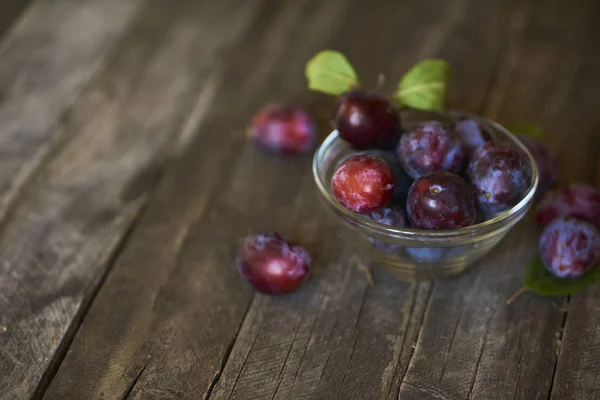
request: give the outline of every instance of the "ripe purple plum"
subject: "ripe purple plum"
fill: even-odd
[[[309,273],[311,268],[311,256],[304,248],[291,242],[290,239],[276,233],[270,232],[251,235],[242,239],[238,247],[236,263],[240,274],[259,292],[274,295],[288,293],[298,289]]]
[[[573,183],[563,188],[547,193],[538,206],[537,211],[536,218],[538,222],[542,227],[547,225],[556,218],[563,216],[570,216],[585,220],[593,224],[600,229],[600,190],[590,185],[582,183]]]
[[[460,142],[451,134],[450,130],[441,123],[436,121],[432,121],[419,124],[403,135],[400,139],[397,149],[397,156],[403,168],[411,178],[416,179],[426,174],[443,171],[459,173],[462,167],[464,158]]]
[[[248,129],[248,134],[249,138],[262,148],[268,152],[281,155],[294,155],[308,152],[313,147],[317,134],[317,125],[311,116],[305,111],[295,106],[278,104],[270,104],[259,110],[252,120]]]
[[[471,184],[475,190],[478,205],[487,214],[500,212],[510,208],[516,204],[524,197],[531,182],[532,172],[529,160],[525,153],[515,146],[500,142],[487,142],[476,149],[468,166],[467,175]]]
[[[462,146],[463,153],[466,157],[470,157],[473,152],[480,146],[487,142],[493,140],[489,132],[481,123],[474,119],[470,118],[460,118],[454,125],[454,132],[460,141]]]
[[[475,198],[473,190],[465,180],[459,176],[448,172],[438,172],[421,177],[414,181],[409,191],[407,202],[407,215],[412,227],[422,229],[438,230],[445,229],[453,229],[471,225],[475,222],[476,214]]]
[[[356,89],[345,93],[341,98],[336,112],[335,125],[341,138],[348,142],[356,149],[385,148],[395,145],[401,133],[401,126],[399,114],[388,100],[380,95],[362,90]]]
[[[542,260],[547,270],[552,274],[560,278],[577,278],[596,266],[600,261],[600,232],[593,224],[576,218],[568,217],[559,217],[545,227],[539,241],[539,249]]]
[[[519,138],[532,154],[538,167],[539,177],[538,187],[536,193],[536,198],[541,198],[546,192],[554,187],[558,183],[560,176],[559,166],[555,157],[539,142],[530,136],[524,135],[518,135]]]
[[[363,154],[358,154],[345,159],[336,170],[333,175],[331,182],[332,191],[336,199],[345,207],[355,212],[364,213],[372,212],[384,207],[389,204],[392,199],[394,191],[394,175],[390,167],[386,161],[379,157]]]

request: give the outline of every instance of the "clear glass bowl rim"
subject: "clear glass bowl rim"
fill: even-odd
[[[532,203],[538,185],[539,177],[537,165],[532,154],[518,138],[501,125],[494,121],[465,111],[450,110],[445,113],[426,112],[430,114],[447,115],[454,113],[458,113],[477,120],[492,127],[507,137],[526,154],[532,167],[532,180],[524,197],[513,207],[500,213],[492,218],[483,222],[465,227],[449,230],[439,230],[435,231],[409,228],[400,229],[379,223],[363,215],[351,211],[338,203],[324,182],[326,173],[325,158],[331,147],[339,140],[337,129],[331,132],[315,152],[312,165],[313,176],[321,196],[325,199],[326,203],[354,229],[365,230],[372,236],[410,242],[427,242],[428,244],[439,243],[447,241],[452,242],[462,241],[471,238],[483,239],[487,237],[492,236],[510,226],[520,218]],[[419,110],[410,110],[404,112],[424,112]]]

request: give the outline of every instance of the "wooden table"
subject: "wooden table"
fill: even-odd
[[[26,6],[23,0],[0,6],[0,219],[0,399],[292,399],[600,399],[600,285],[566,298],[545,298],[527,293],[510,307],[504,302],[520,287],[522,268],[536,251],[536,229],[530,216],[520,223],[493,252],[469,272],[446,282],[403,283],[385,270],[374,270],[375,287],[353,265],[353,255],[319,205],[310,170],[310,156],[290,160],[264,156],[242,137],[251,114],[268,101],[289,100],[326,114],[329,100],[307,91],[303,64],[317,51],[329,47],[346,53],[367,85],[374,85],[380,72],[388,77],[385,88],[390,94],[402,72],[425,57],[443,57],[454,65],[450,102],[454,107],[477,112],[504,123],[533,122],[545,127],[547,144],[558,156],[563,166],[563,182],[578,180],[600,185],[600,27],[600,3],[596,0],[455,0],[366,1],[360,0],[218,0],[35,0]],[[236,272],[232,258],[238,237],[260,230],[279,230],[304,241],[316,259],[313,279],[297,293],[277,298],[255,294]]]

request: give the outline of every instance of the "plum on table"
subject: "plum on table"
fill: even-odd
[[[292,242],[287,238],[277,233],[268,232],[255,234],[243,238],[239,244],[236,261],[239,272],[257,291],[267,294],[282,294],[294,291],[300,286],[310,272],[311,266],[311,256],[304,248]]]
[[[593,224],[573,217],[559,217],[545,227],[539,240],[539,249],[542,260],[547,270],[554,275],[560,278],[573,278],[578,277],[597,266],[600,261],[600,232]]]
[[[270,104],[259,110],[252,120],[248,129],[248,134],[249,138],[262,148],[271,153],[283,155],[292,155],[306,153],[313,147],[317,133],[317,125],[311,116],[303,110],[295,106],[279,104]]]
[[[592,223],[600,229],[600,190],[590,185],[582,183],[573,183],[563,188],[547,193],[540,203],[537,207],[536,219],[541,226],[545,226],[557,217],[564,216],[570,216],[582,219]]]

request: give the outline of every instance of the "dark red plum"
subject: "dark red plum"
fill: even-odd
[[[422,177],[414,181],[409,191],[407,202],[407,215],[412,227],[422,229],[438,230],[445,229],[453,229],[471,225],[475,222],[476,214],[475,198],[473,190],[465,180],[459,176],[448,172],[436,172]]]
[[[467,175],[475,191],[478,205],[485,213],[494,213],[503,211],[510,208],[516,204],[524,197],[531,182],[532,172],[529,160],[525,153],[515,146],[500,142],[487,142],[475,150],[467,170]]]
[[[345,207],[353,211],[361,213],[372,212],[384,207],[390,203],[392,199],[394,191],[394,176],[390,167],[386,161],[379,157],[363,154],[359,154],[350,157],[344,160],[336,170],[333,175],[331,182],[332,191],[336,199]]]
[[[272,104],[264,107],[254,116],[248,129],[248,134],[251,139],[262,148],[271,153],[283,155],[294,155],[308,152],[313,147],[317,133],[317,126],[314,120],[307,112],[297,107],[286,105]]]
[[[539,142],[530,136],[524,135],[518,135],[519,138],[532,154],[538,167],[539,179],[538,187],[536,191],[536,197],[541,198],[546,192],[554,187],[559,182],[560,174],[558,163],[554,156]]]
[[[570,217],[559,217],[545,227],[539,241],[539,249],[542,260],[547,270],[554,275],[560,278],[574,278],[582,275],[600,263],[600,234],[597,228],[589,222]]]
[[[311,258],[308,252],[302,247],[293,243],[287,238],[275,233],[260,233],[243,238],[238,247],[236,263],[240,273],[256,290],[266,294],[282,294],[294,291],[300,286],[310,272],[311,266]]]
[[[590,185],[581,183],[575,183],[554,191],[547,193],[538,206],[536,217],[538,222],[541,226],[545,226],[556,218],[563,216],[570,216],[585,220],[593,224],[600,229],[600,190]]]
[[[386,207],[382,209],[367,215],[371,219],[381,224],[388,225],[395,228],[401,228],[406,227],[406,221],[403,212],[397,207]],[[388,243],[371,238],[368,238],[374,248],[381,250],[385,252],[390,252],[398,250],[400,246],[390,243]]]
[[[377,94],[357,89],[348,92],[341,97],[337,110],[335,120],[335,125],[340,137],[357,149],[386,148],[395,145],[401,133],[400,118],[393,105],[385,98]]]
[[[455,122],[454,127],[454,132],[458,139],[460,140],[464,156],[469,158],[476,148],[487,142],[493,139],[487,129],[475,119],[463,118]]]
[[[463,153],[460,143],[442,123],[435,121],[421,123],[401,136],[397,151],[397,156],[404,170],[411,178],[416,179],[426,174],[443,171],[459,173],[463,164]]]

